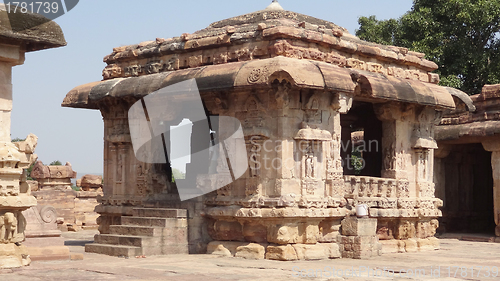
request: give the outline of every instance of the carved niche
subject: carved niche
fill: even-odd
[[[313,141],[308,141],[306,145],[302,145],[301,149],[303,149],[302,154],[302,178],[302,196],[311,196],[318,195],[319,185],[319,172],[317,158],[315,154],[315,150],[314,146],[318,147],[319,145]]]
[[[304,115],[304,121],[308,124],[321,124],[322,122],[322,111],[320,107],[322,100],[322,98],[321,93],[314,93],[308,98],[304,100],[308,101],[303,105]],[[307,96],[307,94],[303,93],[303,96]]]
[[[251,94],[246,100],[244,104],[244,110],[246,113],[245,119],[243,123],[243,128],[248,128],[263,127],[263,119],[262,114],[265,110],[264,109],[264,105],[256,94]]]

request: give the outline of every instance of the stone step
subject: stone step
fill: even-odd
[[[142,255],[142,251],[140,247],[126,246],[117,245],[103,244],[91,243],[93,244],[85,244],[85,252],[92,253],[102,254],[111,256],[124,257],[132,257]]]
[[[142,248],[143,254],[147,256],[158,255],[163,255],[184,254],[189,254],[188,248],[188,244],[186,242],[185,244],[165,245],[153,247],[144,247]]]
[[[114,234],[128,236],[161,236],[162,234],[162,228],[149,227],[145,226],[123,225],[111,225],[109,228],[110,234]]]
[[[187,227],[187,218],[170,218],[148,217],[140,217],[122,216],[121,221],[122,225],[144,226],[157,227],[165,227],[169,228],[178,227]]]
[[[94,236],[94,242],[100,244],[120,245],[122,246],[145,247],[152,247],[160,245],[162,239],[160,237],[140,236],[130,236],[110,234],[99,234]]]
[[[187,210],[183,209],[175,209],[155,208],[134,208],[133,211],[133,216],[136,217],[147,217],[168,218],[187,218]]]
[[[91,252],[103,254],[112,253],[109,255],[118,256],[126,256],[127,253],[125,249],[132,249],[138,248],[143,255],[156,255],[179,254],[188,254],[188,245],[187,241],[179,242],[175,241],[171,242],[154,237],[123,236],[107,234],[95,235],[94,244],[86,244],[88,245],[92,245],[87,252]],[[111,250],[107,246],[118,246]],[[137,252],[130,250],[130,256]],[[104,245],[104,248],[94,245]]]

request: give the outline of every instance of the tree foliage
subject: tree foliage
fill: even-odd
[[[377,43],[405,47],[414,51],[426,53],[428,59],[437,63],[440,68],[437,72],[441,75],[441,84],[461,89],[470,94],[479,93],[485,84],[495,84],[500,83],[500,0],[415,0],[412,9],[398,19],[378,20],[373,16],[359,18],[360,28],[355,32],[361,39]]]
[[[58,160],[54,160],[56,161],[52,161],[49,165],[50,166],[60,166],[63,164]]]
[[[17,138],[17,137],[11,140],[12,143],[19,142],[27,140],[25,139]]]
[[[178,169],[174,168],[172,168],[172,178],[173,176],[172,182],[175,182],[175,179],[185,179],[185,173],[184,173]]]

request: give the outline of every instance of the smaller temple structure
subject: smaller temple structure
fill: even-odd
[[[37,161],[31,172],[31,177],[38,182],[38,189],[32,193],[37,198],[39,206],[52,206],[57,211],[57,216],[63,218],[65,223],[74,224],[75,222],[75,204],[76,192],[72,188],[72,184],[71,179],[76,178],[77,173],[73,170],[71,165],[69,162],[65,165],[51,166],[45,166],[41,161]]]
[[[37,161],[33,168],[31,173],[31,177],[37,181],[39,185],[38,190],[56,189],[61,190],[67,189],[71,189],[72,185],[71,180],[76,178],[77,174],[72,168],[71,164],[68,161],[64,166],[60,165],[53,165],[45,166],[41,161]]]
[[[440,232],[482,233],[497,236],[496,241],[500,243],[500,84],[498,85],[485,85],[481,93],[470,97],[470,102],[461,105],[455,110],[445,114],[440,124],[436,129],[435,137],[439,147],[435,153],[434,180],[436,184],[436,195],[444,201]]]
[[[30,186],[27,182],[26,170],[36,159],[34,152],[37,142],[37,136],[29,135],[25,141],[12,143],[10,134],[12,104],[12,67],[23,64],[25,59],[25,53],[67,45],[66,44],[61,28],[55,23],[40,15],[20,12],[8,14],[3,3],[0,7],[0,269],[19,267],[30,263],[29,253],[23,244],[26,220],[21,212],[37,205],[37,201],[31,193]],[[26,29],[26,26],[31,26],[31,29]]]
[[[33,191],[33,195],[37,198],[39,206],[48,206],[53,207],[56,211],[58,218],[62,218],[65,222],[61,224],[61,230],[65,231],[68,229],[76,231],[83,227],[97,227],[96,220],[98,216],[94,210],[97,205],[97,197],[102,195],[102,177],[94,175],[86,175],[76,181],[77,188],[73,189],[72,179],[76,178],[77,174],[72,168],[71,164],[68,161],[65,166],[59,165],[52,165],[46,166],[39,160],[34,166],[30,176],[38,181],[38,187],[36,191]]]

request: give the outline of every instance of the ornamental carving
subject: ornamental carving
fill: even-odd
[[[267,67],[262,67],[264,68],[258,68],[254,69],[251,71],[247,80],[250,84],[252,84],[260,82],[265,82],[266,78],[267,74],[268,76],[269,71]]]

